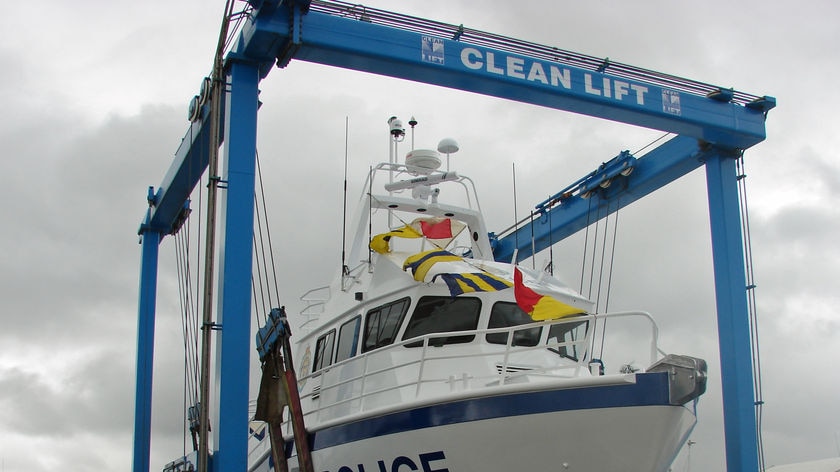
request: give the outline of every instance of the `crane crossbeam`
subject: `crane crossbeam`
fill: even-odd
[[[576,233],[587,226],[630,204],[703,165],[709,154],[732,154],[729,150],[700,145],[697,140],[690,137],[677,136],[637,159],[632,174],[618,177],[610,186],[593,192],[586,198],[579,194],[558,197],[559,204],[538,206],[534,220],[523,225],[511,232],[495,238],[493,245],[494,258],[498,261],[511,261],[515,252],[518,262]]]
[[[267,65],[276,62],[283,67],[292,59],[363,71],[479,93],[544,106],[694,137],[720,146],[745,149],[765,139],[765,113],[775,105],[773,97],[761,97],[558,49],[457,27],[337,2],[312,1],[307,14],[296,8],[278,8],[268,17],[256,17],[243,28],[242,40],[233,54],[261,63],[261,74],[268,74]]]

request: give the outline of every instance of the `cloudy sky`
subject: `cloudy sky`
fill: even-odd
[[[3,194],[0,323],[0,472],[127,469],[131,467],[139,255],[136,232],[144,210],[147,186],[159,184],[187,127],[186,106],[210,68],[224,1],[144,1],[46,0],[8,3],[0,20],[0,80]],[[779,99],[767,122],[768,139],[746,153],[765,401],[763,421],[767,465],[840,456],[840,382],[831,367],[840,354],[838,208],[840,181],[838,95],[834,77],[840,76],[840,5],[830,0],[815,0],[808,3],[712,0],[690,5],[670,0],[603,0],[587,2],[487,1],[475,6],[442,0],[392,2],[377,0],[368,5],[538,42]],[[349,118],[350,179],[359,179],[370,164],[387,158],[386,118],[417,116],[419,145],[433,146],[441,137],[454,136],[462,146],[454,167],[477,180],[491,230],[499,231],[513,222],[511,163],[516,164],[519,215],[622,150],[639,150],[662,133],[416,83],[294,62],[262,82],[259,146],[284,304],[294,309],[302,291],[327,282],[339,263],[345,118]],[[648,310],[660,321],[663,349],[707,358],[710,366],[709,390],[700,403],[690,463],[692,470],[724,471],[719,366],[704,172],[699,170],[620,212],[610,308]],[[177,297],[174,244],[162,244],[154,393],[152,470],[182,454],[183,347]],[[575,287],[579,278],[584,242],[579,236],[555,248],[561,275]],[[682,453],[673,470],[688,470],[688,453]]]

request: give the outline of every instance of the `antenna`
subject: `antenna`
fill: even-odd
[[[347,214],[347,200],[348,184],[347,186],[348,162],[349,134],[349,116],[345,116],[345,143],[344,166],[344,178],[343,201],[343,213],[342,236],[341,268],[343,275],[348,275],[349,269],[346,263],[346,236]]]
[[[415,150],[415,127],[418,123],[418,122],[413,115],[408,122],[411,128],[411,150]]]
[[[394,183],[394,166],[397,162],[398,144],[405,139],[405,131],[403,127],[402,121],[395,116],[391,116],[387,121],[389,128],[389,164],[391,164],[389,171],[389,183]],[[389,229],[393,227],[393,211],[389,209],[388,212],[388,225]]]
[[[554,268],[553,247],[553,243],[552,239],[553,233],[551,210],[550,209],[546,211],[548,219],[548,223],[550,230],[548,233],[549,241],[549,253],[550,261],[549,265],[550,275],[554,276]]]

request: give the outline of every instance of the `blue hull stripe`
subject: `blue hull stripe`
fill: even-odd
[[[609,385],[511,394],[470,399],[422,407],[326,428],[310,435],[310,446],[313,451],[380,436],[458,423],[516,416],[564,411],[620,407],[670,405],[667,372],[636,374],[636,384]],[[287,447],[287,454],[292,451]]]

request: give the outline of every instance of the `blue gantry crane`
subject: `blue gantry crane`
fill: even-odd
[[[220,225],[224,233],[219,266],[216,376],[219,394],[214,400],[218,413],[213,426],[215,448],[212,467],[217,471],[246,470],[250,336],[250,310],[258,84],[272,70],[297,60],[368,72],[493,96],[669,132],[678,135],[641,157],[622,153],[536,207],[536,217],[512,233],[493,239],[496,260],[522,260],[699,167],[706,167],[720,348],[727,468],[731,471],[758,471],[750,331],[736,164],[743,151],[765,139],[765,118],[776,102],[773,97],[752,95],[554,48],[452,25],[337,1],[299,0],[247,0],[243,25],[224,61],[224,93],[216,104],[223,112],[219,121],[211,119],[212,94],[202,93],[192,103],[191,124],[161,185],[147,194],[148,208],[139,231],[143,239],[139,304],[137,378],[135,417],[134,472],[148,472],[151,419],[151,388],[158,248],[163,237],[176,231],[184,218],[189,195],[209,165],[213,130],[222,134],[226,159],[217,179],[225,182]]]

